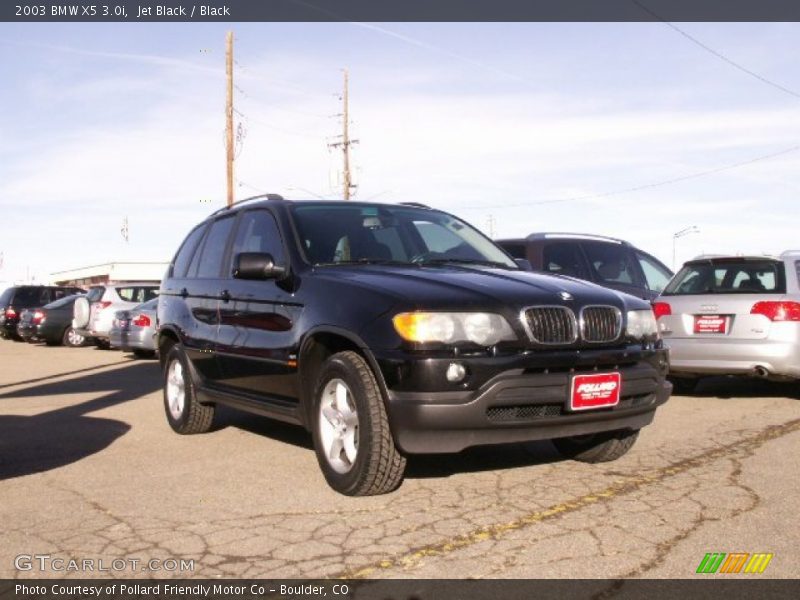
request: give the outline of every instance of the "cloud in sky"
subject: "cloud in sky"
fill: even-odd
[[[624,237],[669,262],[673,232],[697,224],[702,233],[679,240],[679,260],[701,252],[776,252],[794,245],[800,152],[789,151],[800,143],[799,102],[728,68],[659,24],[341,24],[255,24],[236,26],[236,108],[244,136],[236,163],[237,197],[270,190],[291,197],[337,197],[340,155],[326,146],[338,132],[340,67],[350,67],[355,166],[359,200],[421,201],[458,214],[484,229],[491,213],[499,237],[544,230],[589,232]],[[189,228],[224,201],[224,108],[223,26],[109,26],[91,37],[82,26],[1,25],[0,52],[16,59],[0,61],[0,73],[9,84],[0,93],[0,201],[7,216],[0,225],[1,282],[22,279],[29,268],[41,282],[53,271],[113,260],[168,260]],[[800,86],[790,59],[800,47],[796,24],[692,25],[692,33],[715,47],[735,49],[736,59],[788,86]],[[132,239],[125,245],[118,230],[127,215]],[[672,184],[626,191],[671,179]]]

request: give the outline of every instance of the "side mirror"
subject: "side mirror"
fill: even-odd
[[[286,274],[286,268],[275,264],[274,260],[271,254],[265,253],[243,252],[235,255],[233,274],[234,278],[251,280],[282,279]]]
[[[514,260],[517,265],[523,270],[528,271],[533,271],[533,268],[530,262],[526,259],[515,258]]]

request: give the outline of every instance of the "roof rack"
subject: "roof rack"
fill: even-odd
[[[592,234],[560,232],[541,232],[531,234],[526,237],[526,240],[555,239],[563,238],[566,239],[576,239],[601,241],[619,244],[629,246],[630,242],[616,238],[605,236]]]
[[[232,203],[230,206],[226,206],[212,213],[212,216],[228,210],[233,207],[249,201],[259,200],[280,201],[284,200],[284,197],[278,194],[269,193],[263,194],[249,197]]]
[[[431,209],[431,207],[425,204],[417,202],[399,202],[400,205],[413,207],[427,209]]]

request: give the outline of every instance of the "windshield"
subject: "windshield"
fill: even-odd
[[[433,210],[401,206],[328,203],[309,203],[291,207],[301,241],[309,261],[316,265],[327,265],[360,263],[403,264],[441,264],[452,263],[485,265],[518,270],[516,263],[491,241],[469,225],[449,215]]]
[[[780,294],[785,293],[786,287],[783,263],[768,260],[758,261],[742,259],[717,259],[713,260],[686,264],[665,289],[663,295],[741,294],[775,293]]]

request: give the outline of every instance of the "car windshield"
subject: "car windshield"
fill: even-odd
[[[786,291],[785,271],[783,263],[771,260],[735,259],[714,259],[687,263],[664,290],[663,295],[741,294],[757,294],[761,293],[782,294]]]
[[[127,302],[143,303],[157,297],[159,290],[158,286],[126,286],[124,287],[117,287],[116,290],[121,299]]]
[[[468,224],[452,216],[433,210],[408,206],[372,205],[361,205],[337,203],[309,203],[292,206],[292,213],[308,260],[316,265],[359,264],[441,265],[446,264],[466,264],[518,269],[516,263],[496,245]]]

